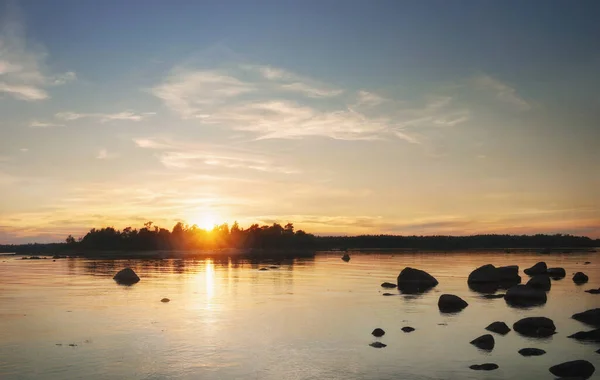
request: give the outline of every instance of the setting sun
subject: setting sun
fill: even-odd
[[[217,223],[217,219],[214,214],[207,213],[203,213],[194,218],[191,219],[191,224],[195,224],[196,225],[200,228],[209,231],[213,229],[213,228]]]

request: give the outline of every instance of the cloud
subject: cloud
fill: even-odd
[[[86,113],[64,112],[60,112],[55,114],[55,118],[67,121],[73,121],[86,118],[98,119],[102,123],[114,121],[133,121],[138,122],[143,120],[156,114],[155,112],[137,113],[129,111],[114,113],[113,114],[101,113]]]
[[[377,106],[389,100],[375,93],[363,90],[359,90],[357,94],[357,101],[356,106]]]
[[[108,150],[104,148],[103,148],[99,150],[96,156],[97,159],[103,160],[112,159],[118,157],[118,154],[114,153],[108,152]]]
[[[76,79],[76,75],[73,71],[60,74],[49,74],[44,64],[46,55],[42,48],[35,46],[25,38],[25,29],[15,10],[9,9],[5,12],[5,16],[0,22],[0,92],[19,100],[30,101],[37,101],[46,99],[50,97],[46,89],[51,86],[64,84]]]
[[[473,78],[473,83],[480,88],[486,89],[495,93],[497,99],[503,102],[510,104],[515,107],[522,110],[527,110],[531,109],[531,105],[528,102],[518,95],[516,89],[488,75],[482,74]]]
[[[265,172],[270,172],[286,174],[298,173],[298,171],[284,166],[277,165],[267,156],[229,147],[220,146],[185,143],[158,138],[139,138],[133,140],[136,145],[141,148],[150,149],[159,151],[158,156],[161,163],[167,168],[176,169],[204,167],[217,167],[233,169],[242,169]]]
[[[35,120],[31,122],[29,126],[33,128],[43,128],[58,127],[62,127],[66,125],[62,124],[47,122],[43,122]]]

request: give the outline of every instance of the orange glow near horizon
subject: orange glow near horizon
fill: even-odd
[[[211,231],[217,224],[218,217],[214,214],[209,211],[207,212],[203,212],[194,217],[189,219],[191,225],[197,225],[198,227],[207,231]]]

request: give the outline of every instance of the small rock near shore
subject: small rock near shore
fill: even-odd
[[[495,345],[495,341],[492,335],[490,334],[486,334],[477,338],[470,342],[470,343],[483,350],[492,351]]]
[[[573,282],[577,284],[582,284],[587,283],[589,279],[587,275],[582,272],[577,272],[573,277]]]
[[[127,267],[118,272],[113,278],[117,283],[125,285],[132,285],[140,281],[140,279],[133,269]]]
[[[386,344],[379,342],[372,342],[374,343],[370,343],[369,346],[376,348],[383,348],[387,346]]]
[[[485,364],[476,365],[478,364],[471,365],[469,368],[473,370],[478,370],[489,371],[494,370],[499,368],[499,366],[497,364],[493,363],[483,363]]]
[[[561,378],[582,378],[586,379],[592,376],[595,371],[595,367],[589,361],[583,360],[575,360],[573,361],[565,362],[554,366],[549,369],[552,374]]]
[[[498,321],[496,321],[487,326],[485,329],[489,331],[497,333],[502,335],[506,335],[507,333],[511,331],[511,330],[506,323]]]
[[[523,356],[527,357],[532,356],[540,356],[546,353],[546,351],[541,349],[535,348],[524,348],[520,350],[519,349],[518,353]]]
[[[401,330],[405,333],[409,333],[416,330],[415,329],[415,328],[408,326],[404,327],[403,326]]]
[[[385,331],[383,329],[379,328],[375,328],[372,332],[372,335],[376,337],[380,337],[384,335],[385,335]]]

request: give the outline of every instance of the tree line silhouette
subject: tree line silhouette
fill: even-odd
[[[129,227],[119,230],[112,227],[94,228],[78,240],[69,234],[64,243],[11,245],[0,245],[0,252],[33,253],[54,253],[62,251],[71,251],[75,253],[83,253],[91,251],[142,251],[165,250],[196,250],[229,248],[288,251],[292,250],[375,249],[449,250],[470,249],[500,249],[523,248],[550,250],[573,248],[591,248],[600,246],[600,239],[595,240],[588,237],[563,234],[547,235],[543,234],[531,235],[499,235],[495,234],[462,236],[408,236],[386,235],[336,236],[318,236],[295,229],[293,223],[265,225],[253,224],[244,230],[236,221],[230,228],[228,224],[217,225],[210,231],[199,228],[195,225],[189,226],[179,222],[170,230],[155,225],[147,221],[141,229]]]

